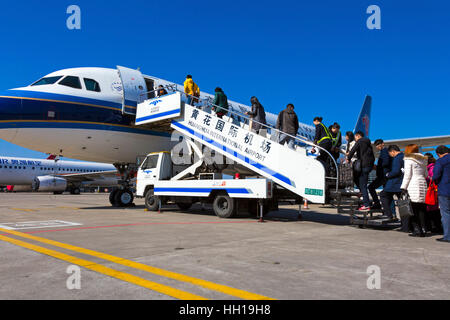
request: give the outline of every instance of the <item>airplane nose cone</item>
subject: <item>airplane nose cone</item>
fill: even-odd
[[[21,119],[21,99],[15,97],[7,92],[0,92],[0,138],[9,142],[13,142],[17,132],[16,121]]]

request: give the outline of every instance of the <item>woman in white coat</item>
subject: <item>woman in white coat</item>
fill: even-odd
[[[410,228],[414,231],[409,236],[418,236],[423,237],[426,233],[426,207],[425,200],[428,186],[426,181],[427,173],[427,157],[419,153],[419,146],[412,144],[405,147],[404,166],[404,176],[401,188],[404,192],[408,191],[412,204],[414,215],[410,220],[411,225]]]

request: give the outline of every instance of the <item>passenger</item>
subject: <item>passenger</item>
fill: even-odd
[[[160,97],[168,94],[168,93],[161,84],[160,86],[159,84],[157,92],[157,97]]]
[[[385,147],[384,141],[381,139],[377,139],[374,144],[379,153],[378,161],[376,167],[376,179],[369,185],[368,189],[372,198],[373,202],[372,209],[381,209],[381,204],[378,196],[376,190],[377,189],[382,186],[384,187],[386,183],[386,175],[390,170],[392,158],[389,155],[388,151]]]
[[[221,118],[228,113],[228,105],[227,96],[226,96],[221,88],[217,87],[215,90],[215,95],[213,103],[214,106],[213,106],[212,110],[214,110],[219,118]]]
[[[415,144],[411,144],[405,147],[404,164],[404,178],[401,187],[402,193],[408,193],[411,200],[411,205],[413,210],[414,216],[410,217],[410,230],[412,230],[411,236],[419,237],[424,237],[427,233],[425,220],[426,208],[425,200],[427,191],[427,184],[426,180],[427,174],[427,164],[428,160],[427,157],[419,153],[419,147]]]
[[[199,88],[192,78],[192,75],[187,75],[184,84],[184,91],[187,97],[187,104],[191,105],[194,103],[198,102],[198,99],[195,98],[200,96],[200,92]]]
[[[359,188],[362,194],[363,198],[363,205],[357,210],[361,211],[366,210],[370,210],[370,204],[369,195],[367,187],[369,175],[372,170],[374,165],[375,159],[373,152],[372,145],[370,139],[364,137],[364,133],[360,131],[355,133],[355,138],[356,142],[354,146],[349,153],[347,157],[347,161],[349,162],[356,152],[360,167],[361,167],[359,179]]]
[[[321,117],[315,117],[313,121],[315,128],[315,133],[314,144],[319,146],[329,152],[331,151],[332,145],[332,139],[328,129],[322,122],[323,118]],[[330,161],[329,156],[326,152],[320,151],[320,155],[316,158],[324,165],[326,174],[330,172]],[[317,152],[313,146],[311,153]]]
[[[349,131],[348,131],[345,138],[347,142],[345,157],[346,155],[347,157],[350,151],[354,146],[356,142],[354,138],[354,136],[353,132]],[[355,184],[359,190],[359,178],[360,172],[356,171],[353,165],[354,165],[355,161],[356,163],[357,157],[355,153],[354,156],[350,159],[350,163],[352,167],[354,186]]]
[[[250,116],[252,121],[251,127],[250,129],[258,134],[263,127],[266,123],[266,117],[265,112],[263,107],[255,96],[251,97],[251,102],[252,108],[250,112],[246,112],[245,114]]]
[[[286,108],[279,113],[276,124],[276,128],[282,132],[279,137],[279,143],[283,145],[287,143],[289,148],[295,150],[295,140],[292,136],[296,137],[299,127],[299,123],[298,118],[294,110],[294,105],[290,103]]]
[[[436,240],[444,242],[450,242],[450,160],[449,149],[445,146],[441,145],[436,149],[436,153],[439,158],[436,162],[433,172],[433,181],[437,184],[438,188],[438,196],[440,208],[442,225],[444,237]]]
[[[380,194],[380,199],[382,206],[384,217],[391,219],[393,219],[395,212],[392,211],[392,204],[394,200],[394,195],[399,199],[401,195],[401,185],[403,180],[404,156],[397,145],[392,145],[388,147],[388,154],[392,159],[390,171],[386,175],[386,182],[385,186],[383,190]],[[402,219],[402,231],[407,232],[409,231],[409,219]]]
[[[335,122],[334,124],[329,127],[329,129],[332,139],[332,144],[331,153],[335,160],[337,162],[340,156],[340,148],[342,144],[342,139],[340,130],[340,126],[339,124]]]
[[[427,205],[427,215],[426,220],[428,229],[433,233],[442,233],[441,215],[440,213],[438,200],[435,205]],[[431,182],[432,182],[433,172],[436,160],[430,152],[425,154],[428,158],[427,172],[428,170],[427,181],[429,187]]]

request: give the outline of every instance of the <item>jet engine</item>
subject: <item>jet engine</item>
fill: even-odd
[[[63,192],[66,190],[67,186],[67,180],[63,178],[50,176],[39,176],[34,179],[32,183],[32,187],[33,191],[46,192]]]

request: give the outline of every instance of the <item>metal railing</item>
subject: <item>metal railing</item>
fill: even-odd
[[[285,132],[284,132],[269,124],[259,122],[244,114],[233,110],[233,111],[228,108],[227,112],[223,115],[231,114],[227,121],[228,122],[236,120],[243,123],[245,125],[249,125],[249,131],[250,129],[250,122],[259,124],[261,127],[266,129],[268,133],[272,135],[274,131],[277,133],[278,139],[282,134],[293,139],[294,139],[294,144],[300,146],[302,143],[310,146],[315,149],[317,148],[322,152],[326,153],[332,161],[332,163],[336,169],[336,177],[325,176],[329,179],[336,180],[336,191],[338,191],[339,185],[339,169],[338,165],[336,161],[329,151],[309,141],[298,135],[294,136]],[[167,89],[173,92],[179,92],[186,97],[186,102],[188,97],[190,97],[192,102],[197,100],[196,104],[199,104],[201,102],[206,104],[200,105],[191,105],[197,108],[211,107],[211,111],[214,107],[222,109],[224,108],[212,103],[212,97],[203,98],[194,96],[186,93],[178,89],[176,84],[171,84],[169,85],[163,86],[163,89]],[[140,94],[145,95],[162,89],[160,88]],[[300,142],[295,144],[295,141]],[[279,143],[279,139],[278,141],[273,141]],[[237,118],[232,117],[236,116]]]

